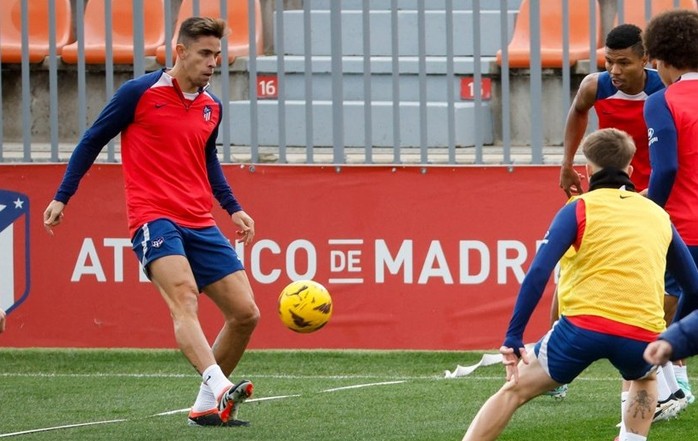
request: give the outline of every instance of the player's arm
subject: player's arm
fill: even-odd
[[[72,154],[61,183],[53,199],[44,212],[44,225],[48,232],[52,234],[52,227],[57,226],[62,220],[64,207],[77,190],[81,180],[96,159],[103,147],[132,121],[136,106],[142,91],[143,85],[137,82],[129,81],[120,87],[99,115],[91,127],[86,130]]]
[[[565,125],[563,146],[564,150],[560,174],[560,186],[569,198],[573,193],[580,194],[583,192],[580,178],[574,167],[574,158],[583,137],[586,131],[588,120],[588,115],[596,100],[597,89],[598,73],[594,73],[586,76],[582,81],[568,113]]]
[[[648,188],[647,196],[656,203],[664,208],[673,187],[678,169],[678,141],[676,128],[665,98],[665,89],[653,94],[646,100],[644,108],[644,117],[648,128],[649,140],[649,149],[651,168],[651,173]]]
[[[221,207],[227,211],[236,227],[238,228],[236,232],[242,241],[246,244],[252,243],[255,233],[255,226],[254,221],[243,209],[233,194],[232,190],[223,172],[217,153],[216,143],[218,128],[216,128],[209,139],[206,146],[206,160],[208,180],[211,186],[213,195],[218,201]]]
[[[644,353],[645,359],[652,364],[661,365],[670,360],[679,360],[698,353],[698,269],[687,247],[674,227],[672,225],[672,241],[667,253],[667,268],[676,278],[683,290],[673,323],[665,332],[660,335],[658,340],[649,344]]]
[[[566,205],[557,213],[550,226],[543,243],[538,250],[522,283],[508,328],[503,346],[514,350],[516,355],[523,346],[523,335],[525,328],[543,293],[551,274],[557,263],[564,254],[577,240],[578,229],[577,210],[584,210],[584,200],[576,200]]]

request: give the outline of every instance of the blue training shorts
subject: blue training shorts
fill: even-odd
[[[551,378],[561,384],[568,384],[594,362],[600,359],[608,359],[618,370],[625,380],[635,380],[643,378],[655,368],[643,359],[643,353],[648,343],[636,340],[601,333],[580,328],[572,324],[564,315],[553,327],[535,346],[535,353],[541,365]]]
[[[148,265],[160,257],[171,255],[181,255],[186,257],[192,269],[199,291],[210,284],[217,281],[234,272],[245,269],[241,261],[230,242],[216,226],[195,229],[182,227],[167,219],[157,219],[141,226],[137,231],[132,239],[132,246],[145,272],[149,276]]]

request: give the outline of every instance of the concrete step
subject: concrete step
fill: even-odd
[[[479,61],[479,71],[483,74],[499,74],[499,68],[494,57],[482,57],[478,60],[471,57],[453,57],[454,74],[470,75],[475,72],[476,61]],[[425,67],[427,75],[446,75],[448,67],[448,59],[444,56],[427,56],[425,60]],[[361,56],[343,56],[342,61],[342,74],[361,74],[365,73],[364,64],[365,58]],[[392,57],[382,56],[380,57],[371,57],[369,61],[370,73],[375,74],[393,74]],[[283,56],[283,72],[288,73],[305,73],[306,56]],[[256,59],[256,68],[258,73],[277,73],[279,66],[279,56],[263,56]],[[316,73],[332,73],[332,60],[330,56],[312,56],[310,60],[310,67],[309,72]],[[398,57],[398,72],[400,75],[419,74],[419,57]],[[237,65],[239,69],[248,69],[248,60],[241,60]]]
[[[388,101],[375,101],[371,103],[372,121],[372,143],[374,147],[388,147],[396,145],[393,138],[393,103]],[[364,108],[365,103],[361,101],[343,101],[343,117],[344,145],[348,147],[365,146]],[[447,103],[437,102],[427,102],[426,110],[427,143],[429,147],[448,147],[448,110]],[[305,101],[288,99],[285,103],[285,128],[286,134],[285,145],[290,146],[306,146],[306,126]],[[258,141],[260,145],[279,145],[279,102],[275,100],[258,100]],[[333,146],[333,101],[317,100],[312,102],[313,146]],[[400,145],[404,147],[420,147],[420,102],[400,102]],[[455,104],[455,146],[475,146],[476,104],[460,102]],[[250,101],[230,101],[230,139],[232,145],[247,145],[251,144],[250,131]],[[480,108],[480,119],[477,123],[483,144],[493,144],[493,135],[491,111],[488,104],[484,103]]]
[[[507,39],[503,45],[500,34],[501,24],[500,11],[482,11],[479,15],[481,43],[480,54],[484,56],[496,56],[497,51],[508,42],[512,35],[517,11],[507,11]],[[390,11],[370,11],[370,56],[386,56],[393,54],[391,34],[392,15]],[[364,55],[363,42],[363,11],[345,10],[341,12],[342,40],[342,55]],[[426,54],[433,56],[446,56],[446,11],[429,10],[425,12]],[[305,55],[304,38],[304,10],[289,10],[284,12],[283,50],[285,54],[296,55]],[[418,41],[418,11],[402,10],[397,13],[399,39],[398,52],[399,56],[415,56],[419,54]],[[453,34],[453,49],[456,56],[474,56],[473,29],[473,11],[454,11],[453,16],[454,29]],[[329,10],[316,10],[311,12],[311,51],[313,55],[331,55],[331,37],[332,33]],[[277,35],[276,47],[280,48]]]
[[[331,2],[334,1],[341,4],[341,8],[345,10],[363,10],[364,0],[342,0],[340,3],[335,0],[305,0],[310,2],[311,9],[330,9]],[[480,0],[479,5],[481,10],[500,10],[504,4],[504,0]],[[370,10],[391,10],[392,0],[367,0]],[[454,10],[473,10],[476,0],[452,0],[451,3]],[[447,0],[424,0],[424,6],[426,10],[446,10]],[[413,9],[417,9],[418,4],[418,0],[397,0],[397,8],[402,10]],[[522,0],[508,0],[505,7],[510,10],[518,10]]]

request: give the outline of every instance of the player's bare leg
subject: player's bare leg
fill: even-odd
[[[625,408],[625,412],[623,420],[626,432],[647,437],[650,429],[656,408],[657,402],[657,394],[656,375],[654,372],[644,379],[631,381],[628,398]],[[623,429],[621,432],[621,440],[623,436]]]
[[[199,294],[190,265],[184,256],[176,255],[162,257],[152,262],[149,266],[151,280],[159,290],[169,309],[172,317],[176,341],[183,354],[200,374],[208,367],[216,363],[215,359],[198,319],[198,298]]]
[[[479,411],[471,423],[462,441],[480,441],[495,440],[504,429],[517,409],[533,398],[560,385],[552,379],[544,370],[537,359],[532,357],[529,364],[519,363],[518,367],[520,380],[516,383],[509,381],[503,385],[501,389],[488,399]]]
[[[225,319],[225,323],[218,335],[213,345],[213,353],[217,362],[226,376],[231,374],[239,362],[245,350],[259,319],[260,314],[255,302],[249,281],[244,271],[237,271],[206,287],[204,291],[220,309]]]

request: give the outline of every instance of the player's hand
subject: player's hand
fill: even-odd
[[[0,333],[4,332],[6,327],[6,315],[3,309],[0,309]]]
[[[54,235],[52,227],[58,226],[61,222],[64,216],[63,211],[65,207],[65,204],[56,200],[52,200],[49,204],[44,212],[44,226],[48,233]]]
[[[560,173],[560,186],[565,192],[568,198],[575,194],[582,194],[583,192],[581,182],[582,175],[576,171],[572,165],[562,165]]]
[[[643,355],[645,360],[649,363],[660,366],[663,365],[669,361],[673,351],[673,349],[670,343],[664,340],[656,340],[658,341],[651,342],[646,348]]]
[[[239,211],[232,214],[231,217],[233,222],[238,229],[236,232],[239,238],[238,239],[247,245],[252,242],[255,234],[255,225],[254,221],[245,211]]]
[[[525,347],[519,348],[520,358],[517,355],[514,349],[503,345],[499,350],[502,355],[502,361],[506,369],[506,380],[510,382],[513,378],[514,383],[518,383],[519,376],[518,373],[518,364],[520,359],[525,364],[529,364],[527,353]]]
[[[645,197],[648,197],[648,189],[646,188],[639,192],[639,194]]]

